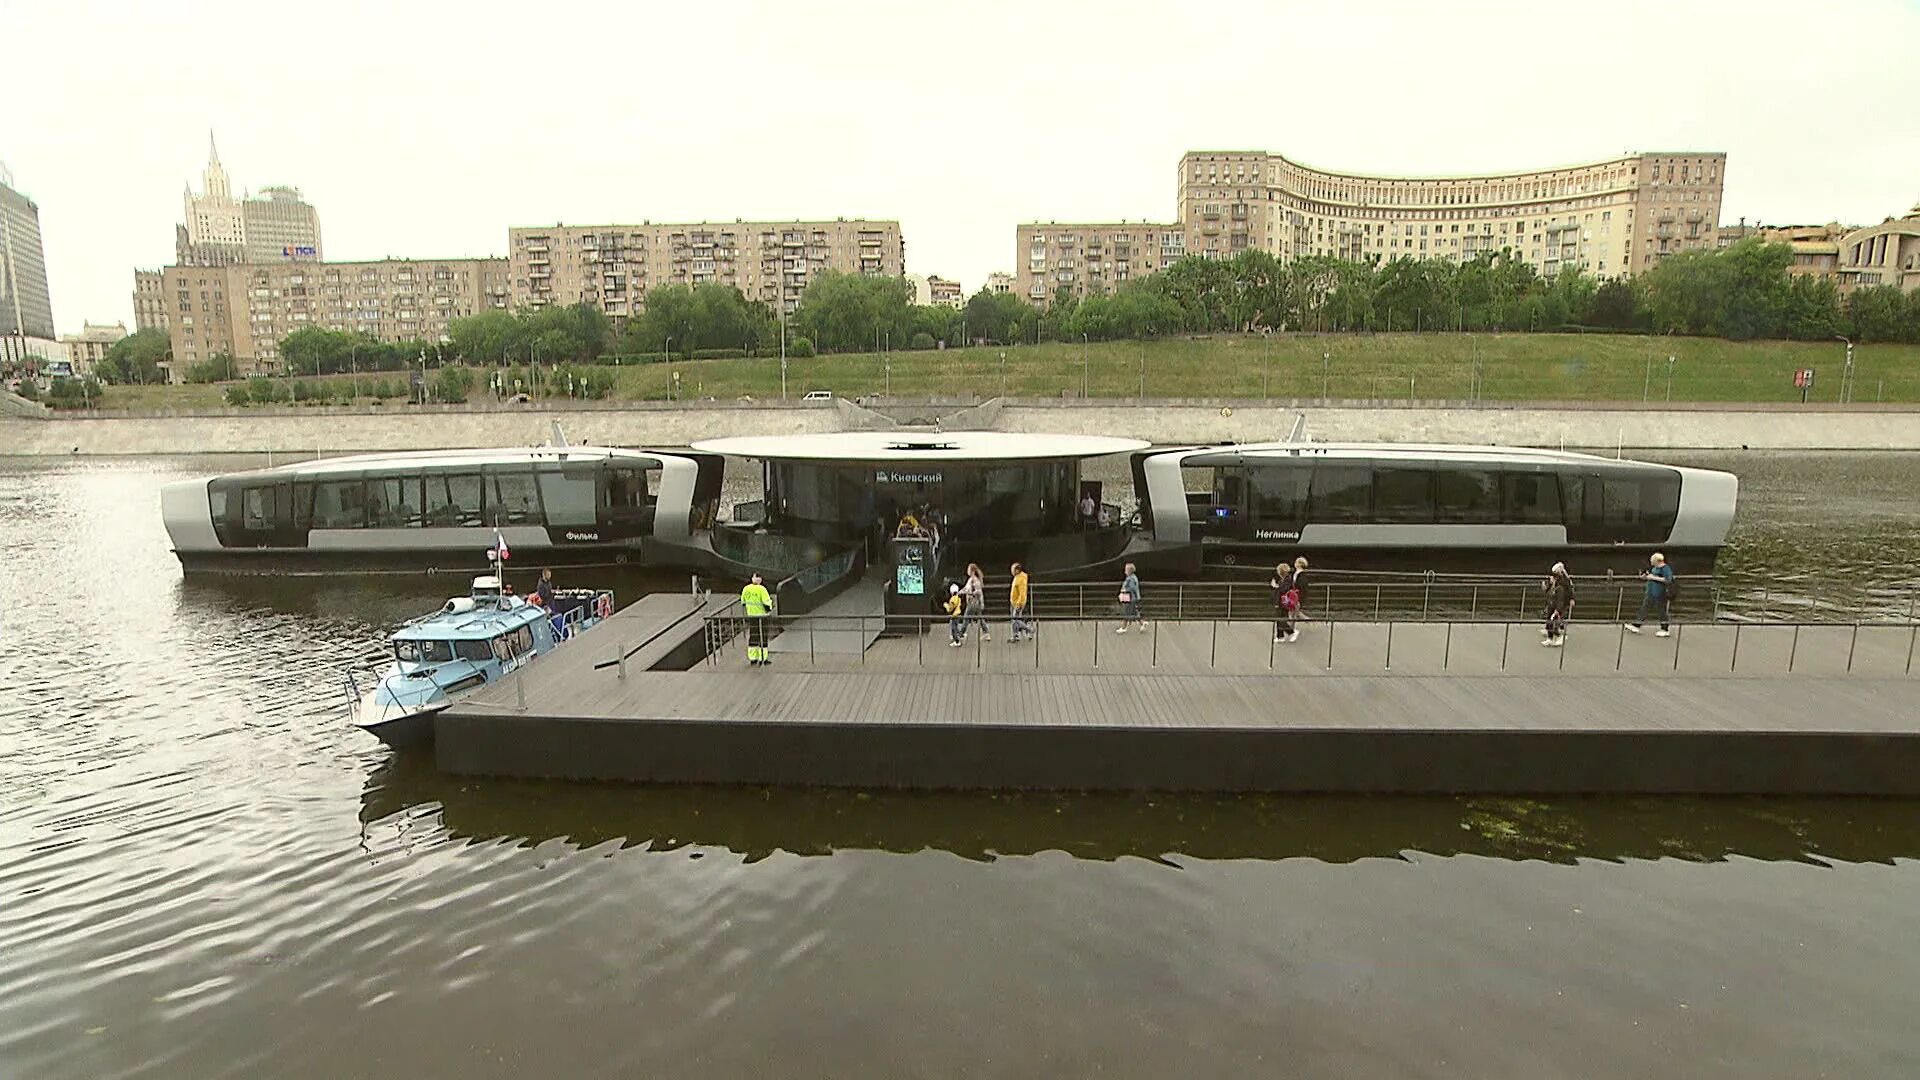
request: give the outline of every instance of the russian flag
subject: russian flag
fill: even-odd
[[[496,543],[495,547],[498,559],[504,562],[510,558],[510,551],[507,543],[497,529],[496,532]]]

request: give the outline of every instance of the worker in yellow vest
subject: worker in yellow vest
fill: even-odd
[[[741,592],[741,602],[747,619],[748,657],[750,665],[763,666],[771,663],[768,641],[768,619],[773,610],[774,600],[765,586],[761,575],[756,571]]]

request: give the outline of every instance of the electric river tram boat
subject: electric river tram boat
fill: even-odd
[[[1411,444],[1324,444],[1290,442],[1169,448],[1133,455],[1134,483],[1150,551],[1141,557],[1166,571],[1195,573],[1225,567],[1265,568],[1303,553],[1316,565],[1353,570],[1531,572],[1563,559],[1582,574],[1639,572],[1652,552],[1661,551],[1691,574],[1709,574],[1733,521],[1739,481],[1730,473],[1541,449]]]
[[[702,537],[717,513],[723,464],[717,455],[559,445],[518,448],[379,453],[332,458],[166,485],[162,492],[162,515],[176,554],[188,572],[265,573],[414,571],[458,568],[471,552],[491,546],[496,535],[537,564],[554,566],[679,565],[701,562]]]

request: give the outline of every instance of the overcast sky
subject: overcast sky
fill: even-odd
[[[57,325],[70,333],[84,320],[132,323],[131,270],[169,263],[184,181],[199,183],[211,128],[235,187],[296,184],[319,209],[329,259],[504,255],[508,225],[864,216],[902,221],[909,272],[957,277],[970,293],[992,269],[1013,270],[1016,222],[1172,218],[1177,160],[1186,149],[1268,149],[1329,169],[1402,174],[1480,172],[1581,162],[1642,149],[1727,151],[1725,220],[1876,222],[1920,200],[1919,0],[1525,3],[1128,4],[1124,3],[610,3],[106,3],[0,0],[0,157],[40,207]]]

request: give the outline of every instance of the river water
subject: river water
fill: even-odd
[[[338,670],[373,653],[387,627],[459,589],[448,581],[184,583],[157,517],[160,482],[237,467],[235,460],[0,461],[0,1022],[0,1077],[239,1076],[1076,1076],[1899,1077],[1920,1074],[1920,803],[1864,800],[1570,800],[905,794],[584,786],[445,778],[343,726]],[[1897,455],[1692,455],[1743,474],[1743,513],[1721,570],[1726,594],[1891,612],[1920,580],[1920,461]]]

